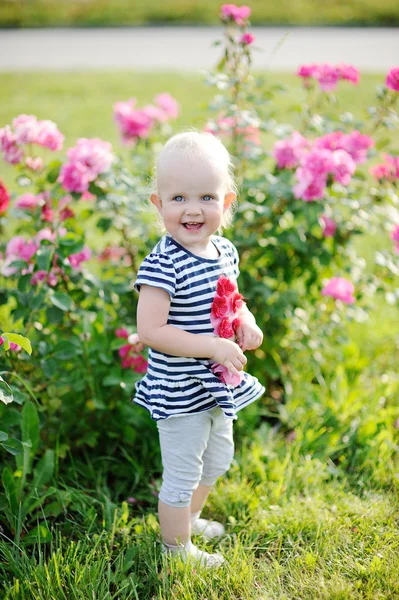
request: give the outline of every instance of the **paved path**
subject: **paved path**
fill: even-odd
[[[196,70],[212,68],[220,55],[220,48],[212,46],[214,39],[221,39],[222,29],[218,27],[144,27],[137,28],[79,29],[0,30],[0,71],[25,70],[66,70],[120,68],[151,70],[163,69],[178,70]],[[276,28],[254,27],[250,29],[256,35],[256,46],[260,48],[260,52],[254,52],[254,68],[284,71],[292,71],[301,63],[315,62],[350,63],[362,70],[372,72],[385,71],[391,67],[399,65],[399,28],[304,28],[282,27]]]

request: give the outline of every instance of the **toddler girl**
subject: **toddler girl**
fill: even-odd
[[[224,560],[220,554],[210,554],[200,550],[191,543],[191,533],[201,533],[208,538],[223,535],[223,524],[199,518],[211,488],[218,477],[226,472],[232,460],[234,449],[232,427],[236,412],[262,395],[265,389],[254,376],[242,372],[247,359],[242,352],[257,348],[262,342],[262,333],[244,302],[240,307],[234,341],[215,336],[211,320],[211,308],[220,276],[235,282],[239,274],[237,250],[231,242],[216,234],[228,221],[236,196],[230,155],[221,142],[210,133],[185,132],[174,136],[165,145],[158,159],[156,171],[156,193],[151,194],[151,201],[157,208],[167,232],[141,264],[134,287],[139,292],[137,327],[140,340],[150,348],[148,371],[144,378],[136,384],[135,402],[149,410],[158,427],[163,467],[162,485],[159,496],[159,518],[165,552],[180,553],[184,561],[192,557],[208,567],[219,566]],[[216,362],[242,381],[235,387],[226,385],[211,369]]]

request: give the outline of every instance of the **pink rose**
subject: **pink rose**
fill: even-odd
[[[395,247],[395,253],[398,254],[399,254],[399,225],[396,225],[391,233],[391,239],[396,242]]]
[[[14,132],[17,143],[22,144],[31,144],[36,142],[37,135],[39,130],[38,119],[33,115],[28,115],[22,114],[15,118],[12,123],[14,128]]]
[[[226,317],[224,317],[220,323],[218,333],[219,337],[227,339],[232,338],[234,335],[234,331],[232,326],[232,322]]]
[[[125,102],[117,102],[114,106],[114,118],[121,131],[123,141],[126,143],[130,143],[135,141],[140,138],[143,139],[147,138],[154,124],[154,118],[143,110],[133,109],[136,103],[136,99],[131,99]]]
[[[227,314],[228,310],[228,304],[226,296],[215,296],[215,297],[212,304],[211,315],[217,319],[224,317]]]
[[[0,180],[0,214],[4,214],[6,211],[9,205],[10,197],[6,187],[5,186],[1,179]]]
[[[230,385],[236,388],[243,381],[244,375],[243,371],[238,371],[239,375],[234,374],[228,371],[228,370],[225,366],[214,363],[211,368],[212,372],[217,375],[220,380],[226,385]]]
[[[80,193],[87,192],[92,178],[87,168],[79,162],[73,163],[68,162],[62,166],[58,180],[66,191]]]
[[[359,83],[360,78],[360,74],[358,69],[352,65],[347,65],[342,63],[336,66],[338,70],[342,79],[347,80],[351,82],[356,85]]]
[[[110,167],[113,161],[112,146],[109,142],[106,142],[98,138],[93,138],[89,139],[85,138],[81,138],[77,140],[76,145],[68,150],[67,154],[70,163],[82,165],[86,170],[87,176],[91,182],[100,174],[107,171]]]
[[[218,279],[217,286],[217,295],[220,296],[227,296],[231,294],[237,290],[235,283],[228,278],[223,276],[222,276]]]
[[[154,97],[154,101],[169,118],[176,119],[179,115],[179,105],[175,99],[168,93],[164,92]]]
[[[21,209],[33,210],[37,208],[40,204],[40,198],[30,193],[26,193],[21,196],[17,199],[15,203],[15,207]]]
[[[38,121],[38,130],[36,136],[35,142],[39,145],[47,148],[53,151],[57,151],[62,149],[65,137],[58,129],[56,124],[52,121],[48,120]]]
[[[289,139],[277,141],[274,146],[273,155],[276,160],[279,169],[286,168],[294,168],[298,166],[299,162],[310,143],[298,132],[294,131]]]
[[[226,4],[221,6],[221,18],[225,20],[231,19],[240,25],[243,25],[244,23],[249,17],[251,13],[251,9],[247,6],[244,5],[240,7],[233,4]]]
[[[126,340],[129,336],[129,334],[126,328],[122,327],[123,328],[118,328],[115,332],[116,337],[121,338],[126,338]]]
[[[345,186],[350,185],[351,177],[354,173],[356,169],[356,164],[348,152],[344,150],[337,150],[332,153],[334,165],[333,171],[334,179],[338,182]]]
[[[330,150],[324,149],[313,149],[309,152],[302,155],[300,163],[303,171],[311,173],[316,178],[324,177],[329,173],[334,172],[335,166],[333,154]]]
[[[354,131],[344,137],[344,145],[343,149],[347,151],[351,156],[356,163],[362,163],[366,161],[367,157],[367,150],[375,145],[374,140],[370,137],[366,135],[362,134],[358,131]]]
[[[323,234],[324,237],[333,237],[335,234],[337,227],[337,226],[336,222],[332,219],[322,214],[321,219],[324,223]]]
[[[344,278],[340,277],[332,277],[322,290],[321,294],[324,296],[330,296],[347,304],[351,304],[355,302],[355,299],[353,295],[354,291],[354,287],[352,283],[348,280]]]
[[[25,161],[26,167],[35,172],[41,171],[42,170],[44,166],[44,162],[42,158],[40,157],[34,157],[28,156]]]
[[[325,193],[326,183],[326,176],[320,176],[318,177],[309,171],[300,168],[296,170],[296,175],[298,182],[293,188],[294,196],[305,201],[311,201],[323,199]]]
[[[370,174],[376,178],[377,180],[381,181],[385,179],[389,181],[392,181],[392,174],[390,166],[387,164],[378,164],[374,166],[369,168],[369,170]]]
[[[84,247],[83,250],[77,253],[73,254],[67,257],[72,268],[79,270],[80,270],[80,266],[82,262],[89,260],[91,257],[91,251],[88,247]]]
[[[396,68],[392,68],[388,73],[386,79],[386,86],[391,89],[395,91],[399,91],[399,69],[397,66]]]
[[[12,342],[10,342],[10,350],[13,351],[17,352],[21,350],[21,347],[18,345]],[[4,340],[2,336],[0,336],[0,346],[4,344]]]
[[[247,46],[253,43],[255,39],[255,36],[250,33],[247,33],[243,34],[239,41],[240,44],[244,46]]]

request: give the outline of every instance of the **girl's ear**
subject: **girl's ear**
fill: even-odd
[[[153,193],[150,197],[151,202],[155,205],[159,212],[161,212],[162,208],[162,202],[159,196],[158,195]]]
[[[224,210],[227,210],[233,202],[234,202],[236,198],[236,194],[234,192],[230,192],[226,194],[224,198]]]

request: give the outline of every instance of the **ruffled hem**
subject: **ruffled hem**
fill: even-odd
[[[136,383],[136,393],[134,402],[148,409],[155,420],[186,414],[195,413],[210,409],[216,406],[220,406],[226,416],[234,419],[236,412],[258,398],[264,393],[265,389],[256,378],[246,372],[244,379],[238,387],[226,386],[211,374],[205,379],[193,377],[187,377],[182,380],[167,378],[157,378],[147,374],[143,379]]]

